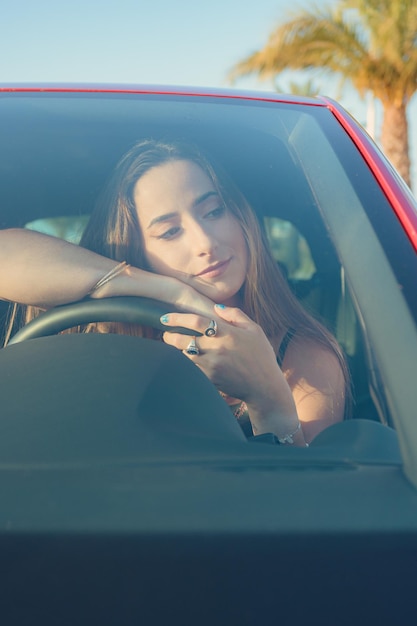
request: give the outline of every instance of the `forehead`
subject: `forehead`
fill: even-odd
[[[144,174],[136,183],[134,189],[134,200],[139,216],[156,211],[175,211],[187,209],[191,206],[204,194],[215,189],[211,179],[201,166],[190,160],[181,159],[167,162],[153,167]]]

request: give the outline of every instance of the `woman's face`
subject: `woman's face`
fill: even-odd
[[[216,302],[232,305],[238,304],[237,294],[245,280],[248,264],[248,250],[240,224],[234,215],[223,204],[210,179],[202,169],[192,161],[178,160],[153,167],[140,178],[134,187],[134,199],[142,232],[146,257],[151,267],[155,272],[177,278],[190,285]]]

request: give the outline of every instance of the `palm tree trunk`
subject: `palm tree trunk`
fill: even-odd
[[[402,177],[407,184],[411,187],[410,162],[408,136],[408,122],[406,112],[406,104],[403,103],[399,106],[388,101],[383,101],[383,117],[381,137],[382,148],[385,154]]]

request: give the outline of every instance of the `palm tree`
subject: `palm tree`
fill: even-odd
[[[275,77],[284,70],[300,70],[319,69],[338,74],[346,81],[350,81],[363,97],[368,90],[381,102],[383,113],[381,140],[383,151],[410,186],[410,165],[408,133],[407,107],[417,87],[417,0],[339,0],[338,4],[321,9],[302,10],[274,30],[265,46],[235,65],[230,74],[232,80],[255,72],[262,78]]]

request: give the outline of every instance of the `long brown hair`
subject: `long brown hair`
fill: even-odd
[[[187,143],[147,139],[135,144],[120,160],[98,201],[82,237],[80,245],[102,255],[150,271],[146,260],[134,197],[134,188],[138,180],[151,168],[170,161],[187,160],[196,163],[211,180],[223,203],[234,215],[240,223],[249,250],[249,265],[246,280],[241,290],[243,309],[264,331],[271,341],[291,329],[299,336],[314,340],[335,354],[340,362],[348,388],[348,372],[341,349],[332,334],[305,310],[293,294],[283,274],[272,255],[266,234],[254,212],[240,191],[224,171],[207,158],[198,148]],[[85,330],[89,332],[111,332],[158,337],[157,332],[134,325],[109,323],[103,324],[90,324]],[[26,307],[25,322],[31,319],[39,312],[33,307]]]

